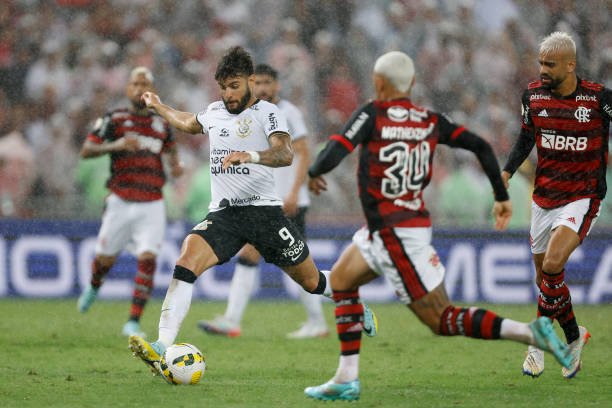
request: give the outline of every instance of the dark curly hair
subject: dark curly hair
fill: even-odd
[[[267,75],[276,80],[278,79],[278,72],[269,65],[265,64],[258,64],[255,68],[254,74],[259,75]]]
[[[218,82],[222,82],[228,78],[243,75],[248,77],[254,73],[253,61],[250,55],[243,47],[236,46],[229,49],[227,53],[222,57],[217,66],[215,74],[215,80]]]

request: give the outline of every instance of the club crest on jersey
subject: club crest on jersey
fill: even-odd
[[[240,138],[245,138],[251,135],[252,132],[250,128],[252,121],[249,117],[236,121],[238,126],[236,130],[237,136],[242,137]]]
[[[389,119],[395,122],[405,122],[408,118],[409,114],[408,110],[401,106],[393,106],[389,108],[388,107],[387,114],[389,118]]]
[[[587,108],[583,106],[579,106],[576,110],[574,114],[575,118],[577,119],[579,123],[585,123],[590,122],[590,115],[591,109]]]

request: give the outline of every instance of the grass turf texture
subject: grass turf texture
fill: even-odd
[[[133,358],[127,347],[127,339],[119,334],[129,307],[127,302],[98,301],[86,315],[76,313],[76,300],[40,300],[4,299],[0,302],[0,340],[2,360],[0,367],[0,406],[5,407],[314,407],[325,403],[307,399],[303,394],[304,387],[325,382],[335,373],[338,357],[338,344],[334,330],[327,339],[285,340],[285,333],[296,329],[305,316],[300,303],[284,302],[251,302],[245,315],[242,337],[231,339],[206,335],[196,328],[197,319],[210,318],[224,310],[225,303],[195,301],[183,325],[177,341],[191,342],[201,349],[207,359],[207,370],[200,384],[193,386],[172,386],[151,375],[143,363]],[[526,346],[507,341],[482,341],[457,337],[451,338],[434,337],[405,307],[395,304],[373,304],[379,318],[380,332],[376,338],[362,340],[361,372],[362,394],[359,407],[444,406],[609,406],[612,400],[612,305],[575,307],[579,321],[587,326],[593,336],[584,353],[583,369],[575,379],[569,381],[562,378],[559,365],[547,354],[545,373],[538,379],[522,376],[521,368]],[[504,316],[526,321],[535,315],[535,306],[492,305],[491,309]],[[146,310],[142,324],[149,337],[155,337],[161,301],[153,301]],[[332,322],[333,308],[331,302],[325,302],[327,321]]]

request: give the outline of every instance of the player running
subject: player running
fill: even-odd
[[[274,168],[274,177],[276,193],[283,199],[283,212],[296,226],[302,235],[305,236],[305,219],[310,201],[305,183],[309,161],[309,149],[307,137],[307,130],[302,114],[296,106],[279,96],[280,88],[277,71],[265,63],[255,66],[254,92],[256,97],[275,104],[286,118],[292,139],[292,146],[296,156],[291,166]],[[209,333],[235,337],[241,334],[240,324],[245,310],[257,280],[258,266],[261,256],[252,245],[247,244],[239,253],[230,288],[227,307],[224,315],[209,321],[204,320],[197,323],[199,327]],[[323,313],[320,297],[300,290],[299,297],[306,310],[308,319],[299,329],[286,335],[291,339],[313,338],[327,336],[329,332]]]
[[[160,116],[148,110],[141,98],[144,92],[151,91],[153,84],[153,75],[147,67],[137,67],[131,71],[126,89],[126,93],[131,102],[131,107],[113,110],[96,121],[81,150],[81,158],[91,158],[110,153],[111,161],[111,175],[107,185],[110,190],[95,248],[95,258],[92,264],[90,284],[85,287],[78,300],[77,308],[82,313],[87,312],[94,302],[107,274],[115,263],[118,255],[126,247],[137,256],[137,270],[134,280],[134,288],[129,318],[122,330],[123,335],[144,335],[139,322],[145,306],[153,289],[153,280],[156,267],[156,258],[161,248],[166,225],[165,207],[162,195],[162,188],[166,179],[161,155],[167,154],[173,178],[183,174],[171,128],[167,121]]]
[[[540,80],[529,84],[522,97],[522,129],[502,173],[502,177],[506,185],[516,170],[528,156],[535,145],[537,150],[537,163],[532,208],[530,240],[539,291],[537,315],[556,319],[563,330],[572,355],[570,367],[561,369],[565,378],[573,378],[581,368],[581,353],[590,336],[586,328],[578,325],[573,310],[570,292],[565,280],[565,266],[569,257],[588,235],[599,215],[602,201],[606,194],[606,172],[610,123],[612,116],[612,92],[602,85],[579,78],[576,74],[576,46],[571,36],[563,32],[554,32],[542,40],[539,52]],[[523,364],[523,374],[535,377],[541,375],[544,369],[544,353],[540,348],[530,346]]]
[[[423,191],[431,179],[433,157],[437,144],[470,150],[476,155],[492,185],[495,199],[493,210],[496,230],[505,230],[513,211],[500,175],[498,163],[489,144],[474,133],[451,122],[447,117],[415,105],[408,98],[415,79],[412,59],[402,52],[390,52],[381,56],[375,63],[373,77],[376,100],[367,104],[355,112],[341,133],[332,136],[309,170],[311,190],[318,194],[327,188],[322,176],[337,166],[344,157],[360,145],[358,172],[359,195],[368,225],[354,233],[352,244],[343,252],[333,268],[330,278],[334,298],[337,330],[340,342],[340,356],[338,368],[332,379],[322,385],[305,388],[305,395],[322,400],[357,400],[360,395],[360,383],[358,378],[361,331],[357,330],[363,311],[360,302],[359,287],[384,274],[400,298],[434,334],[445,336],[459,335],[481,339],[506,339],[537,346],[554,354],[562,365],[568,366],[570,359],[568,348],[556,335],[548,318],[542,317],[529,324],[503,318],[490,311],[473,307],[457,307],[451,304],[443,284],[445,269],[431,243],[432,230],[430,217],[423,200]]]
[[[212,199],[207,217],[192,229],[184,240],[162,308],[159,324],[159,336],[157,341],[149,343],[139,336],[130,336],[129,343],[131,350],[156,372],[159,360],[165,349],[174,343],[181,324],[189,309],[195,280],[206,270],[215,265],[225,263],[247,243],[252,244],[267,262],[277,265],[308,292],[315,294],[331,294],[326,275],[317,269],[301,234],[282,212],[282,202],[275,192],[272,168],[291,165],[293,155],[286,120],[275,105],[258,99],[253,95],[254,69],[250,55],[242,47],[233,47],[220,60],[215,75],[223,100],[211,103],[206,110],[196,114],[178,111],[162,103],[156,94],[149,92],[143,95],[146,105],[159,113],[178,129],[192,134],[204,132],[208,133],[210,144],[211,187]],[[375,316],[368,310],[359,325],[372,334],[376,332]]]

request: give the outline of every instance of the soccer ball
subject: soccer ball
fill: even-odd
[[[160,369],[167,382],[174,384],[197,384],[203,375],[206,367],[204,356],[196,346],[186,343],[178,343],[167,348],[160,361]]]

